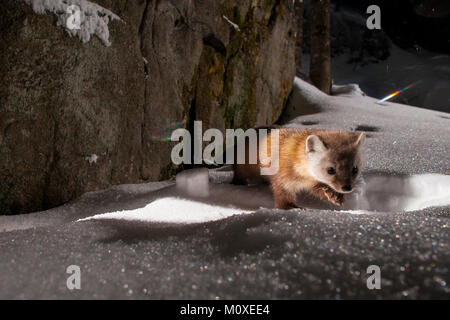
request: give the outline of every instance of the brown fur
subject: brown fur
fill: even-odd
[[[296,207],[296,194],[300,191],[306,191],[325,201],[338,205],[342,205],[344,201],[344,193],[352,191],[344,190],[346,186],[353,186],[361,171],[360,148],[364,140],[364,134],[358,134],[339,131],[311,130],[303,130],[284,128],[279,130],[279,169],[276,174],[268,176],[260,176],[260,169],[269,163],[271,153],[270,146],[271,134],[267,135],[267,142],[258,147],[258,164],[248,164],[248,159],[246,155],[246,164],[234,165],[234,183],[243,184],[253,183],[258,181],[265,180],[271,183],[276,208],[287,209]],[[327,174],[328,166],[335,168],[336,173],[332,175]],[[267,147],[267,158],[263,158],[262,150]],[[352,172],[354,166],[359,167],[356,174]]]

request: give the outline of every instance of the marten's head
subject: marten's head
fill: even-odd
[[[306,142],[306,151],[309,173],[317,180],[329,186],[339,193],[348,193],[353,191],[356,181],[362,170],[362,146],[365,140],[365,133],[356,134],[354,133],[331,131],[325,131],[318,134],[313,134],[308,136]]]

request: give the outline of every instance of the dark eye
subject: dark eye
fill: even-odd
[[[333,175],[336,173],[335,169],[331,167],[329,169],[328,167],[328,171],[327,169],[328,174]]]
[[[358,167],[354,166],[356,167],[353,167],[352,172],[353,175],[356,175],[358,172]]]

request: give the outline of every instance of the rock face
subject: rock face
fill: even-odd
[[[0,7],[0,142],[0,215],[35,211],[55,206],[75,198],[85,192],[101,189],[114,184],[134,183],[166,178],[176,171],[170,160],[170,151],[174,144],[166,141],[174,124],[190,128],[194,120],[203,120],[203,128],[244,128],[272,123],[278,119],[291,88],[295,70],[294,54],[295,30],[292,1],[183,1],[129,1],[95,0],[97,4],[110,10],[122,19],[109,22],[111,46],[107,47],[96,36],[85,44],[56,25],[57,17],[53,13],[37,14],[24,1],[6,0]]]

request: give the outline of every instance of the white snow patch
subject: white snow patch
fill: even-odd
[[[96,4],[86,0],[23,0],[32,7],[33,11],[39,14],[44,14],[46,11],[51,12],[57,16],[57,25],[62,27],[72,36],[77,36],[84,44],[90,41],[92,35],[96,35],[106,46],[110,46],[108,23],[113,20],[117,20],[121,21],[120,17],[108,10]],[[72,15],[68,12],[68,8],[72,5],[77,5],[80,9],[80,29],[72,29],[68,28],[67,20]]]
[[[89,162],[89,164],[96,163],[99,157],[95,154],[92,154],[92,155],[85,157],[85,160]]]
[[[348,213],[356,215],[367,214],[371,214],[375,213],[373,211],[361,210],[342,210],[338,212],[343,213]]]
[[[228,22],[236,31],[240,31],[240,29],[238,25],[234,23],[230,20],[224,15],[222,16],[224,20]]]
[[[196,201],[172,197],[167,197],[155,200],[143,208],[99,214],[94,216],[78,220],[79,221],[113,219],[117,219],[133,221],[172,223],[200,223],[218,220],[234,215],[251,213],[252,211],[245,210],[229,207],[224,207],[206,204]]]

